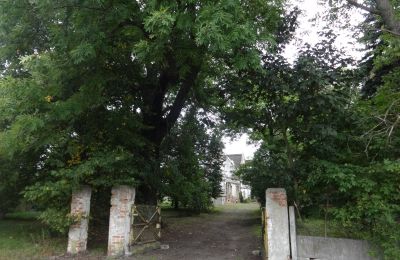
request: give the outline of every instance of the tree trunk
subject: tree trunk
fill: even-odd
[[[293,190],[294,200],[297,205],[299,204],[298,199],[298,184],[297,177],[294,170],[294,159],[293,154],[287,133],[288,129],[286,126],[283,131],[283,136],[286,148],[287,160],[288,166],[293,182]]]
[[[177,199],[173,199],[172,203],[173,201],[173,208],[176,210],[180,209],[179,208],[179,201]]]
[[[400,35],[400,22],[398,18],[396,17],[394,8],[393,7],[389,0],[375,0],[376,4],[376,6],[384,22],[384,23],[388,28],[388,29],[397,34]]]
[[[355,0],[347,0],[348,3],[356,7],[366,11],[373,14],[381,16],[384,23],[387,28],[387,32],[388,31],[398,36],[400,36],[400,20],[396,17],[395,10],[392,5],[390,1],[391,0],[375,0],[376,6],[377,7],[370,7],[363,4],[359,3]]]

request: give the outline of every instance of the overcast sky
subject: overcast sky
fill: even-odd
[[[302,13],[298,19],[299,23],[299,27],[296,32],[296,39],[286,48],[285,55],[289,61],[293,62],[296,58],[298,51],[302,44],[307,43],[311,45],[314,45],[319,42],[318,31],[325,26],[331,26],[321,19],[312,19],[317,17],[327,10],[327,6],[320,1],[314,0],[291,0],[291,6],[298,6]],[[245,134],[233,140],[227,137],[223,139],[225,145],[224,154],[244,154],[246,158],[252,158],[254,153],[257,149],[257,144],[249,144],[249,137]],[[336,43],[337,47],[357,59],[362,58],[362,47],[353,36],[353,32],[349,30],[341,30],[335,29],[335,31],[338,36]],[[363,18],[361,12],[357,10],[352,10],[350,23],[357,24],[362,21]]]

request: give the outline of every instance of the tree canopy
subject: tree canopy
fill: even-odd
[[[360,61],[353,61],[344,54],[334,48],[335,35],[327,28],[321,33],[322,41],[313,47],[305,47],[293,64],[289,64],[280,53],[281,48],[265,57],[264,72],[249,77],[248,81],[253,87],[247,95],[236,95],[236,105],[225,108],[227,121],[231,127],[250,129],[250,133],[255,139],[262,140],[262,144],[256,153],[252,162],[242,167],[238,173],[252,188],[253,194],[263,201],[265,189],[269,187],[284,187],[288,190],[289,198],[304,216],[322,217],[328,215],[341,223],[343,228],[375,243],[383,252],[385,259],[396,259],[400,256],[399,235],[399,186],[400,179],[399,164],[399,120],[398,55],[399,37],[392,31],[381,13],[367,13],[364,21],[359,27],[363,36],[360,40],[366,44],[365,57]],[[336,1],[328,15],[337,18],[334,14],[342,1]],[[251,112],[251,117],[243,117]]]
[[[332,23],[340,23],[339,15],[355,8],[365,11],[365,20],[356,28],[365,47],[365,57],[359,61],[353,60],[335,46],[335,30],[327,28],[320,32],[321,42],[314,46],[304,45],[293,64],[284,57],[285,46],[293,39],[298,23],[299,10],[287,10],[285,1],[233,0],[128,1],[124,0],[16,0],[0,2],[0,178],[0,215],[17,204],[19,200],[9,200],[5,194],[23,195],[42,211],[42,219],[60,231],[68,224],[67,213],[71,191],[85,183],[100,191],[118,184],[127,184],[139,187],[139,198],[152,200],[156,197],[170,196],[176,205],[198,211],[209,209],[210,199],[220,194],[222,154],[221,129],[223,124],[226,132],[248,132],[252,138],[262,142],[251,163],[245,164],[237,174],[253,188],[253,194],[263,200],[265,188],[279,186],[288,189],[289,198],[303,215],[329,214],[349,229],[374,242],[382,248],[386,259],[399,259],[400,181],[399,143],[400,107],[399,77],[400,73],[399,2],[394,0],[356,1],[347,0],[325,1],[331,8],[326,18]],[[106,198],[96,197],[97,202]]]
[[[101,188],[119,184],[138,185],[146,200],[154,201],[156,194],[160,194],[160,182],[163,178],[161,149],[165,139],[171,132],[183,110],[196,102],[197,107],[209,111],[210,105],[219,96],[208,94],[229,91],[220,87],[225,75],[235,75],[247,70],[258,70],[261,66],[260,55],[265,48],[274,44],[273,36],[280,21],[283,8],[281,1],[241,1],[237,0],[207,1],[184,0],[180,1],[128,1],[124,0],[102,1],[93,0],[75,1],[18,0],[0,2],[0,159],[3,163],[0,176],[6,176],[16,193],[23,191],[26,198],[47,209],[46,220],[65,216],[68,210],[67,204],[72,190],[83,184]],[[210,180],[215,175],[212,169],[219,163],[205,157],[201,163],[212,164],[205,173]],[[214,183],[211,193],[214,197],[219,192]]]

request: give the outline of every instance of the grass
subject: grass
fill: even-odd
[[[254,223],[254,224],[252,227],[252,234],[257,237],[257,238],[262,239],[262,228],[263,230],[262,223],[261,214],[261,210],[257,203],[257,208],[253,210],[252,215],[253,213],[254,218],[258,219],[259,221]],[[252,205],[252,203],[248,203],[244,204],[240,204],[246,206],[247,204],[247,207]]]
[[[297,235],[310,236],[316,236],[325,237],[325,222],[323,219],[319,219],[309,218],[302,221],[296,220],[296,227]],[[346,238],[359,239],[361,235],[350,232],[347,228],[343,227],[340,223],[333,221],[327,221],[326,233],[327,237]]]
[[[66,238],[52,238],[46,228],[37,221],[17,220],[2,220],[0,223],[0,260],[27,259],[43,259],[44,257],[62,254],[65,250],[66,242]]]
[[[47,228],[40,223],[37,219],[40,213],[32,211],[24,211],[20,212],[13,212],[5,215],[5,219],[0,221],[0,260],[7,259],[42,259],[43,257],[55,255],[62,253],[65,249],[66,238],[57,238],[51,237],[50,233]]]
[[[0,220],[0,260],[41,259],[45,259],[51,256],[58,256],[66,253],[67,241],[67,235],[62,235],[54,236],[49,232],[48,228],[38,221],[37,218],[40,213],[36,212],[14,212],[6,215],[4,220]],[[94,256],[94,260],[98,256],[104,255],[106,251],[106,246],[102,245],[105,243],[98,243],[98,241],[94,241],[88,240],[88,246],[90,247],[90,251],[87,255],[87,257]]]
[[[261,223],[260,225],[256,225],[252,226],[252,234],[259,239],[263,238],[262,237],[262,228]]]
[[[19,211],[15,212],[7,213],[5,216],[6,219],[21,220],[36,220],[40,214],[40,212],[32,211]]]

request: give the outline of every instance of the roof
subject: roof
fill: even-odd
[[[228,154],[230,155],[226,155],[229,159],[233,161],[235,168],[239,168],[239,167],[242,163],[244,160],[244,155],[242,154]]]

